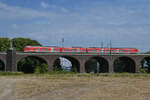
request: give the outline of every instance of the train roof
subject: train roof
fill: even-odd
[[[24,46],[27,47],[59,47],[57,46]]]
[[[71,47],[74,48],[83,48],[85,47],[76,46]]]
[[[80,46],[73,46],[73,47],[58,47],[58,46],[25,46],[25,47],[57,47],[57,48],[101,48],[101,47],[80,47]],[[117,46],[116,48],[111,48],[111,49],[137,49],[137,48],[123,48],[123,47],[119,48]],[[102,47],[106,49],[106,48],[108,49],[107,47]],[[110,48],[109,48],[110,49]]]

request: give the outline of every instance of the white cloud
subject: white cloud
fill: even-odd
[[[64,12],[69,12],[68,9],[67,9],[63,7],[60,9]]]
[[[73,45],[70,43],[77,44],[72,42],[73,41],[77,41],[78,45],[79,44],[88,44],[90,40],[92,42],[96,41],[100,42],[106,40],[110,41],[108,40],[117,41],[126,41],[126,43],[132,43],[133,47],[136,43],[134,45],[134,40],[138,39],[138,41],[148,41],[149,34],[148,36],[149,31],[150,31],[149,27],[140,26],[140,23],[141,24],[145,23],[144,18],[137,19],[139,16],[134,15],[135,11],[125,7],[124,6],[121,10],[120,7],[94,7],[85,9],[81,11],[68,11],[65,7],[61,7],[56,5],[49,5],[45,2],[41,3],[41,7],[46,8],[48,7],[51,11],[43,11],[26,8],[19,7],[15,6],[9,6],[5,4],[1,3],[0,4],[0,30],[4,30],[4,28],[8,28],[4,31],[12,33],[15,35],[12,36],[26,36],[39,40],[43,40],[47,41],[51,44],[62,38],[63,37],[69,41],[68,44]],[[4,19],[10,24],[4,26],[2,22],[3,18]],[[24,24],[18,24],[17,22],[21,23],[24,21],[28,21]],[[15,20],[16,24],[12,23],[11,22]],[[12,25],[10,29],[8,25]],[[82,42],[78,42],[79,41],[85,41],[84,43]],[[14,34],[14,33],[22,33],[20,34]],[[7,21],[8,18],[11,21]],[[147,20],[147,24],[148,22],[150,20]],[[135,24],[139,26],[134,26]],[[57,13],[60,12],[61,10],[61,13]],[[146,10],[145,13],[146,15]],[[67,12],[69,13],[64,13]]]
[[[25,19],[34,18],[52,16],[57,16],[55,15],[57,14],[53,13],[48,12],[50,13],[35,10],[33,9],[25,8],[14,6],[9,6],[5,4],[0,2],[0,9],[1,7],[0,12],[0,20],[1,18],[6,19]]]
[[[46,8],[50,7],[49,6],[46,2],[42,1],[41,3],[41,7]]]
[[[12,24],[12,28],[15,29],[19,28],[18,27],[17,24]]]

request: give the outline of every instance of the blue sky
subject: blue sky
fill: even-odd
[[[0,36],[3,37],[7,36],[12,38],[15,37],[26,37],[38,40],[42,44],[47,46],[54,45],[61,46],[61,39],[65,37],[65,46],[69,47],[74,46],[81,46],[86,47],[101,46],[102,41],[106,47],[110,40],[112,41],[112,47],[127,47],[138,48],[141,52],[146,51],[150,51],[150,9],[150,0],[0,0]]]

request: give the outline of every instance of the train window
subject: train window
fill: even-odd
[[[56,51],[56,49],[53,50]]]
[[[44,51],[42,48],[41,51]]]
[[[80,52],[80,49],[77,49],[78,52]]]
[[[37,49],[40,51],[40,48]]]

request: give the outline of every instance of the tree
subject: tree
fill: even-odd
[[[10,42],[9,38],[0,38],[0,51],[6,51],[10,46]]]
[[[15,47],[17,51],[23,51],[23,49],[24,47],[29,45],[32,46],[41,46],[41,45],[38,41],[30,39],[31,38],[24,38],[18,37],[20,38],[16,38],[12,39],[13,45],[13,47]],[[0,38],[0,51],[6,51],[10,46],[10,39],[8,38]]]
[[[24,47],[29,45],[32,46],[41,46],[41,45],[38,41],[29,39],[30,38],[15,38],[11,41],[13,41],[13,45],[16,49],[16,51],[23,51],[23,49]]]

